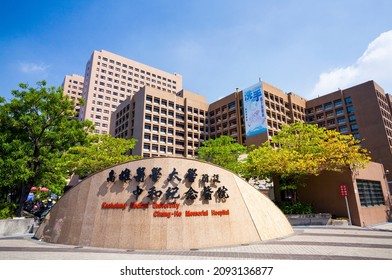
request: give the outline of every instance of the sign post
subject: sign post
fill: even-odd
[[[345,198],[345,200],[348,216],[349,219],[348,224],[352,226],[350,213],[348,201],[347,199],[348,193],[347,185],[343,184],[341,184],[340,187],[340,195]]]

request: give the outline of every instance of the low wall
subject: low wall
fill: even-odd
[[[329,222],[331,218],[331,214],[325,213],[321,214],[298,214],[286,215],[287,218],[292,226],[299,226],[306,225],[304,226],[313,225],[327,225]]]
[[[17,218],[15,219],[8,219],[0,220],[0,236],[9,236],[25,234],[29,233],[33,233],[34,225],[34,219],[32,218]]]

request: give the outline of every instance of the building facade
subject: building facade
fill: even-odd
[[[289,124],[295,122],[305,122],[305,112],[306,100],[299,96],[293,93],[287,93],[267,83],[262,82],[262,87],[264,96],[267,124],[267,132],[249,137],[246,136],[244,113],[243,91],[237,91],[209,105],[209,138],[216,138],[222,135],[227,135],[233,137],[239,143],[246,145],[258,145],[270,139],[277,134],[283,124]]]
[[[116,137],[131,138],[135,138],[139,140],[132,152],[133,155],[140,155],[144,157],[173,156],[194,158],[196,155],[196,149],[200,147],[202,141],[208,138],[207,122],[208,112],[208,104],[205,97],[185,90],[181,90],[176,94],[169,93],[149,86],[145,86],[121,103],[113,114],[110,134]]]
[[[84,77],[79,75],[74,74],[72,75],[66,75],[62,84],[62,86],[64,90],[64,94],[68,95],[74,102],[75,104],[75,109],[77,119],[79,117],[80,105],[79,98],[83,98],[82,97],[84,82]]]
[[[361,140],[361,146],[369,151],[372,161],[378,162],[384,165],[385,170],[392,171],[392,113],[390,98],[378,84],[373,81],[369,81],[350,88],[338,91],[307,101],[306,106],[306,121],[328,129],[335,129],[344,134],[352,134],[355,139]],[[392,181],[391,174],[387,174],[388,180]]]
[[[344,217],[349,217],[348,210],[349,208],[352,224],[363,227],[388,222],[392,217],[390,211],[391,203],[383,165],[375,162],[370,162],[364,169],[354,170],[347,169],[340,172],[324,172],[318,176],[307,177],[306,188],[299,188],[298,193],[301,198],[301,202],[305,202],[312,203],[315,207],[315,211],[321,213],[331,213],[335,218]],[[347,208],[344,197],[340,191],[340,186],[344,186],[348,190],[345,194],[347,197],[348,209]]]
[[[298,122],[304,122],[314,124],[327,129],[335,129],[344,134],[352,134],[355,139],[361,140],[361,146],[369,151],[373,162],[383,163],[385,170],[392,170],[392,132],[391,99],[389,95],[384,93],[383,89],[373,81],[370,81],[353,87],[328,94],[308,101],[293,93],[287,93],[262,81],[267,128],[267,132],[247,137],[245,127],[244,112],[243,91],[237,90],[233,93],[211,104],[207,104],[205,97],[183,90],[176,94],[169,93],[147,86],[143,88],[135,95],[119,106],[113,118],[111,134],[117,137],[133,137],[140,140],[134,153],[145,157],[154,156],[176,156],[193,157],[197,156],[195,152],[203,140],[227,135],[235,139],[239,143],[245,145],[259,145],[269,140],[278,133],[282,125]],[[387,180],[392,182],[392,175],[386,171]]]
[[[182,76],[177,74],[171,74],[141,63],[109,52],[102,50],[100,51],[94,51],[86,65],[85,75],[85,79],[82,96],[85,101],[85,105],[80,108],[79,120],[91,120],[95,125],[95,133],[109,134],[111,115],[124,100],[145,86],[148,86],[167,93],[174,95],[182,89]]]
[[[391,171],[387,179],[392,182],[392,98],[379,85],[371,81],[346,89],[337,91],[308,101],[292,92],[288,93],[262,81],[266,119],[266,132],[247,137],[244,113],[243,91],[238,89],[233,93],[208,105],[205,97],[182,89],[182,75],[172,74],[115,54],[103,50],[93,52],[90,59],[87,63],[84,78],[78,75],[66,76],[63,83],[64,91],[75,101],[80,120],[91,120],[95,126],[95,133],[105,134],[110,133],[117,137],[133,137],[139,140],[138,145],[134,152],[144,156],[165,156],[172,155],[188,157],[196,156],[195,151],[205,139],[227,135],[235,138],[238,143],[257,146],[275,136],[283,125],[298,122],[306,122],[330,129],[335,129],[342,133],[350,133],[357,139],[362,140],[361,145],[371,152],[372,161],[383,163],[386,170]],[[85,105],[80,107],[76,99],[81,96],[85,101]],[[168,105],[173,104],[173,109]],[[147,133],[149,126],[151,131]]]

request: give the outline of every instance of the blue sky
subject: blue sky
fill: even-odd
[[[0,16],[0,96],[11,98],[10,92],[23,82],[33,85],[40,80],[46,80],[49,85],[60,86],[65,74],[84,74],[85,65],[93,50],[106,50],[172,73],[182,74],[184,88],[203,95],[211,102],[235,91],[236,87],[243,89],[257,82],[259,78],[287,92],[294,92],[308,99],[336,90],[374,79],[388,92],[392,93],[392,0],[336,0],[322,1],[300,0],[295,1],[283,0],[236,1],[230,0],[127,0],[106,1],[102,0],[34,1],[3,1]]]

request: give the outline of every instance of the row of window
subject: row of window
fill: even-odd
[[[128,69],[136,71],[134,72],[139,72],[142,74],[146,74],[147,76],[151,76],[156,78],[161,79],[165,81],[172,82],[176,85],[176,81],[175,80],[167,79],[166,77],[162,77],[153,73],[137,68],[127,64],[116,61],[113,60],[106,57],[104,57],[98,56],[98,59],[102,59],[104,61],[114,65],[114,64],[123,68],[124,69]],[[117,67],[116,68],[117,70]]]
[[[176,86],[172,86],[171,84],[159,81],[155,79],[145,78],[144,76],[140,76],[137,74],[133,74],[132,72],[128,72],[128,77],[124,75],[117,74],[110,71],[107,72],[106,70],[102,69],[100,71],[103,74],[99,75],[97,73],[95,77],[100,79],[100,80],[117,83],[117,84],[121,83],[122,85],[126,85],[126,83],[130,88],[131,86],[130,82],[127,84],[126,81],[134,82],[135,83],[139,83],[144,86],[145,82],[137,79],[136,78],[141,78],[139,79],[145,80],[149,82],[155,83],[159,85],[162,85],[169,88],[174,87],[172,88],[176,89]],[[124,79],[120,82],[117,78],[119,78]],[[126,70],[125,72],[124,70],[123,74],[127,74]],[[132,77],[130,76],[135,77],[137,77],[135,78],[130,78]],[[98,69],[97,67],[97,71],[99,71],[99,67]],[[107,73],[108,76],[106,76]],[[112,78],[114,76],[115,78]]]
[[[266,91],[264,91],[265,101],[269,100],[268,99],[277,103],[280,103],[282,105],[286,104],[285,103],[282,97],[279,97],[273,94]]]
[[[153,145],[148,144],[144,144],[143,147],[143,152],[149,152],[158,153],[158,151],[162,154],[168,154],[172,155],[174,154],[178,156],[184,156],[185,154],[185,150],[182,148],[175,148],[167,146],[160,146],[152,144]],[[193,149],[188,149],[188,155],[190,156],[194,156],[195,153]],[[150,155],[148,154],[143,155],[146,157],[150,157]],[[159,155],[154,155],[157,156]]]
[[[170,136],[147,133],[144,133],[144,139],[145,141],[158,143],[158,142],[162,144],[168,144],[173,145],[174,143],[177,145],[184,147],[185,145],[185,141],[180,139],[178,139],[174,140],[174,138]],[[200,143],[198,138],[197,137],[196,141],[188,140],[187,145],[190,147],[198,147]]]
[[[337,99],[332,102],[328,102],[324,104],[318,105],[313,108],[310,108],[306,109],[306,114],[311,114],[325,110],[331,109],[334,107],[340,107],[344,104],[343,103],[341,99]],[[349,97],[345,99],[346,106],[347,105],[352,104],[352,100],[351,97]]]
[[[121,75],[104,69],[97,68],[96,70],[101,73],[105,75],[100,75],[96,74],[96,78],[101,80],[96,80],[93,82],[97,85],[105,86],[109,88],[112,88],[116,90],[120,90],[124,92],[130,93],[138,91],[142,87],[146,85],[160,90],[167,91],[170,93],[175,93],[176,87],[175,85],[166,84],[161,82],[154,79],[146,78],[146,82],[133,78],[125,76],[130,74],[134,77],[144,80],[144,76],[139,76],[138,74],[132,75],[132,73],[127,74],[127,70],[122,72],[126,75]],[[120,86],[115,84],[117,84],[120,84],[124,87],[118,87]],[[115,76],[114,80],[111,76]],[[169,90],[173,87],[173,91]],[[129,88],[125,88],[126,85]],[[104,76],[109,75],[108,77]],[[115,79],[117,78],[121,80]],[[160,86],[163,85],[164,87]]]
[[[343,108],[338,108],[338,109],[326,111],[318,114],[317,113],[315,117],[313,114],[307,116],[307,121],[309,122],[313,122],[316,120],[320,120],[326,118],[334,118],[337,116],[341,116],[345,113]],[[354,115],[352,115],[355,111],[353,105],[352,107],[351,105],[346,108],[346,111],[349,116],[350,123],[351,122],[356,121],[356,119]],[[338,119],[344,119],[344,117],[338,117]]]
[[[95,111],[101,113],[108,114],[106,115],[110,114],[110,111],[106,109],[104,109],[97,107],[98,108],[93,107],[92,106],[91,111]]]
[[[97,101],[93,100],[92,103],[93,104],[95,104],[99,106],[103,106],[108,108],[112,107],[110,108],[115,109],[117,108],[117,105],[115,104],[103,103],[105,102]]]
[[[109,131],[105,130],[94,129],[94,133],[97,134],[108,134],[108,132]]]
[[[102,94],[98,94],[94,93],[93,96],[94,98],[103,99],[107,101],[110,101],[120,103],[123,101],[124,101],[124,99],[120,99],[112,97],[112,98],[109,96],[105,95],[105,96]],[[124,94],[120,94],[120,95],[121,98],[125,98],[125,95]],[[114,95],[117,96],[117,94],[115,91]]]
[[[228,104],[217,108],[215,110],[211,110],[209,113],[210,117],[215,116],[213,115],[218,115],[223,114],[228,112],[228,110],[230,111],[234,109],[235,109],[235,101],[233,101]]]
[[[176,110],[183,112],[185,111],[185,106],[183,106],[178,104],[174,105],[176,104],[172,101],[169,101],[165,99],[162,99],[157,97],[153,97],[149,95],[147,95],[146,98],[146,102],[151,104],[152,102],[155,106],[156,104],[158,109],[159,108],[158,105],[160,106],[167,107],[172,109],[176,108]],[[205,116],[205,111],[201,109],[193,108],[189,106],[187,108],[187,112],[190,113],[199,114],[203,116]]]
[[[119,87],[114,84],[121,84],[122,86],[126,86],[130,88],[126,90],[125,88],[120,88],[120,90],[125,91],[129,92],[127,93],[132,93],[131,87],[132,88],[133,87],[136,91],[140,87],[136,84],[140,84],[142,86],[146,85],[155,88],[155,84],[150,84],[149,82],[140,81],[136,79],[133,79],[129,77],[127,78],[127,82],[125,82],[126,77],[124,76],[120,76],[125,80],[120,82],[120,80],[109,78],[111,77],[107,78],[108,82],[104,81],[100,81],[99,84],[101,86],[105,86],[109,88],[119,89],[117,88]],[[158,86],[156,87],[160,90],[166,91],[165,87],[169,88],[171,88],[171,84],[162,83],[164,87]],[[100,78],[102,80],[106,80],[105,76],[101,75]],[[152,80],[153,83],[162,84],[158,81],[157,83],[155,80]],[[95,84],[98,84],[98,81],[95,81]],[[173,86],[174,90],[177,87]],[[150,81],[150,79],[147,79],[147,81]],[[129,83],[130,82],[132,82],[135,84]],[[98,74],[96,76],[98,79]],[[171,93],[170,89],[168,91]],[[175,93],[175,91],[172,92]]]
[[[83,90],[83,87],[71,86],[69,83],[68,88],[69,88],[81,91]]]
[[[71,83],[76,84],[83,85],[83,82],[79,82],[75,80],[70,79],[68,80],[70,84]]]
[[[105,116],[99,115],[98,114],[94,116],[94,114],[92,114],[90,115],[91,119],[95,119],[100,120],[102,119],[104,121],[109,121],[109,118]]]

